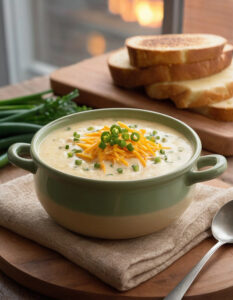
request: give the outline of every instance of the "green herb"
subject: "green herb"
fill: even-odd
[[[129,141],[130,135],[129,137],[129,133],[125,132],[123,133],[122,134],[122,138],[127,141],[128,139]]]
[[[75,165],[80,166],[82,164],[82,160],[75,160]]]
[[[166,156],[164,156],[164,160],[167,161],[168,159],[168,157]]]
[[[155,157],[154,159],[154,163],[158,163],[161,162],[161,158],[159,157]]]
[[[91,126],[86,129],[89,131],[93,131],[94,129],[95,128]]]
[[[72,149],[72,152],[77,153],[82,153],[82,150],[80,149]]]
[[[118,143],[118,145],[122,148],[126,147],[127,144],[125,140],[119,140]]]
[[[75,138],[80,138],[80,134],[79,134],[76,132],[74,132],[73,135]]]
[[[102,140],[99,145],[98,144],[99,148],[101,148],[103,151],[106,147],[106,145]]]
[[[138,172],[139,170],[139,165],[132,165],[132,168],[134,172]]]
[[[68,158],[74,157],[72,156],[74,155],[73,152],[68,152],[67,154]]]
[[[113,167],[113,164],[110,164],[110,167]]]
[[[104,143],[106,143],[110,141],[111,137],[111,136],[110,132],[106,131],[104,131],[101,135],[101,141]]]
[[[78,142],[79,140],[79,138],[78,137],[74,137],[73,140],[74,142]]]
[[[121,127],[119,125],[115,125],[115,124],[111,126],[110,131],[114,137],[118,137],[119,133],[121,133]]]
[[[165,150],[164,149],[160,149],[160,154],[165,154]]]
[[[124,173],[123,172],[123,169],[121,168],[117,168],[117,172],[120,174]]]
[[[160,139],[160,136],[156,136],[156,139]]]
[[[69,149],[69,146],[68,143],[65,147],[66,150]]]
[[[167,139],[166,138],[162,138],[162,142],[167,142]]]
[[[155,137],[153,136],[147,136],[146,139],[151,141],[154,142],[155,142]]]
[[[155,130],[153,130],[152,135],[156,135],[157,133],[157,131]]]
[[[131,140],[136,142],[140,140],[140,137],[139,133],[135,132],[134,131],[131,135]]]
[[[131,144],[133,143],[129,143],[127,146],[127,148],[129,151],[133,151],[134,149],[133,145]]]
[[[94,168],[96,169],[99,169],[101,167],[100,163],[95,162],[97,163],[94,164]]]

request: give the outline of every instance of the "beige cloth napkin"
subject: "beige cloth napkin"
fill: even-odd
[[[55,223],[47,214],[41,206],[35,195],[32,175],[27,175],[0,185],[0,225],[56,251],[76,264],[84,268],[104,281],[117,289],[122,291],[130,289],[147,280],[158,273],[163,270],[208,236],[210,235],[209,229],[212,218],[217,210],[225,203],[233,198],[233,188],[227,189],[216,188],[200,184],[197,185],[196,192],[192,203],[179,220],[169,227],[157,233],[134,239],[117,241],[96,239],[89,238],[77,235],[63,228]]]

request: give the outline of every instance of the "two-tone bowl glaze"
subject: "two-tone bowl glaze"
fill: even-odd
[[[59,224],[75,232],[88,236],[111,239],[133,238],[155,232],[167,226],[176,220],[185,210],[191,202],[195,183],[212,179],[218,176],[226,169],[227,163],[225,158],[220,155],[211,155],[200,157],[201,149],[201,143],[197,134],[186,124],[169,116],[149,111],[134,109],[119,109],[102,109],[79,113],[61,118],[45,126],[36,133],[31,144],[18,143],[11,146],[8,152],[9,160],[14,164],[33,173],[34,177],[37,196],[42,205],[49,215]],[[57,129],[78,122],[89,120],[112,118],[123,118],[145,120],[162,124],[172,128],[185,136],[193,147],[193,154],[190,160],[175,170],[164,175],[145,179],[118,181],[108,181],[85,178],[72,175],[62,172],[48,165],[40,158],[39,147],[42,141],[48,134]],[[31,159],[23,158],[21,154],[30,153]],[[202,170],[198,170],[206,166],[212,167]]]

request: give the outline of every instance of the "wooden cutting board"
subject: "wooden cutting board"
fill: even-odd
[[[95,277],[86,271],[75,265],[60,255],[31,241],[5,229],[0,227],[0,269],[19,283],[42,294],[53,297],[57,299],[104,300],[156,300],[161,299],[166,296],[201,258],[216,242],[213,238],[209,238],[190,251],[165,270],[146,282],[135,288],[127,292],[118,292]],[[210,260],[183,299],[208,300],[232,300],[233,290],[233,266],[232,262],[233,252],[233,246],[224,244]],[[220,180],[211,180],[208,184],[221,187],[229,187]]]
[[[177,118],[183,121],[192,127],[199,135],[203,143],[203,147],[207,150],[228,156],[233,155],[233,122],[224,122],[216,121],[195,113],[184,110],[179,110],[169,101],[157,101],[149,99],[145,94],[143,89],[133,90],[127,90],[114,86],[107,66],[107,58],[109,53],[101,56],[95,57],[67,67],[62,68],[52,73],[50,79],[52,89],[58,94],[62,95],[76,88],[80,89],[80,96],[76,101],[96,108],[119,107],[131,107],[151,110],[167,114]]]

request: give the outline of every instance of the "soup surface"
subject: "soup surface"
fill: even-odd
[[[41,143],[39,149],[39,156],[45,163],[62,172],[82,177],[103,180],[126,180],[143,179],[163,175],[177,169],[191,158],[193,154],[192,146],[182,134],[173,129],[157,123],[134,119],[98,119],[94,120],[79,122],[56,130],[50,133]]]

